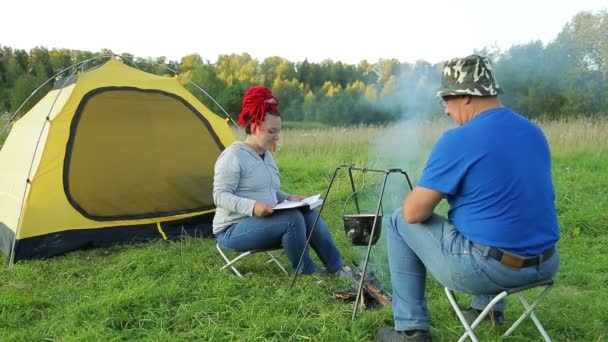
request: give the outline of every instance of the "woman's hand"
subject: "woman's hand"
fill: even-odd
[[[267,216],[273,213],[273,206],[270,205],[262,202],[256,201],[253,212],[255,216],[259,216],[262,217]]]
[[[288,200],[292,202],[297,202],[301,201],[306,198],[305,196],[295,195],[290,195],[292,196],[288,196],[287,200]]]

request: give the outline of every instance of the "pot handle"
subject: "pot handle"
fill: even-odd
[[[375,192],[364,188],[353,192],[349,195],[344,203],[342,215],[344,218],[346,207],[352,197],[354,196],[354,199],[357,210],[357,214],[361,214],[357,198],[357,194],[360,193],[367,192],[372,193],[378,202],[380,200],[378,194]],[[379,215],[383,216],[383,208],[381,202],[380,204],[380,210]],[[373,214],[375,215],[375,211]],[[376,209],[375,207],[374,210]]]

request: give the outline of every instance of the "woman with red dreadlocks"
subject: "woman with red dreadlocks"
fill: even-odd
[[[308,235],[318,214],[317,210],[301,211],[297,209],[282,210],[273,212],[273,206],[285,200],[298,201],[305,197],[283,193],[280,188],[279,171],[272,154],[267,151],[276,147],[281,127],[281,119],[278,107],[279,102],[267,87],[254,86],[247,89],[242,100],[242,110],[238,119],[239,125],[245,129],[247,135],[245,141],[237,141],[226,148],[217,159],[215,167],[213,197],[217,208],[213,223],[213,231],[220,246],[237,251],[283,247],[294,272],[305,248]],[[343,261],[326,224],[320,216],[311,238],[310,243],[324,265],[328,273],[343,274]],[[312,274],[318,269],[306,251],[299,271],[303,274]]]

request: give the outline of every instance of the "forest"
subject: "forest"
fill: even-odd
[[[294,62],[277,56],[258,61],[246,53],[220,55],[214,64],[197,54],[186,55],[178,62],[162,57],[138,57],[124,52],[121,57],[130,64],[142,70],[161,75],[177,76],[190,91],[217,114],[223,111],[206,95],[194,87],[188,80],[200,86],[221,105],[234,119],[240,110],[240,100],[247,87],[258,84],[270,87],[279,99],[284,121],[318,122],[335,126],[388,123],[415,117],[428,117],[441,114],[442,110],[434,97],[441,80],[442,62],[434,64],[421,60],[411,63],[390,58],[381,59],[374,63],[363,60],[355,65],[329,59],[314,63],[307,60]],[[608,110],[608,11],[582,12],[574,16],[552,42],[531,41],[525,44],[515,45],[504,51],[494,47],[480,47],[475,53],[487,56],[493,61],[498,81],[505,91],[501,97],[503,104],[530,118],[556,119],[572,116],[605,116]],[[0,43],[0,113],[10,113],[14,120],[24,113],[52,88],[54,81],[68,75],[60,72],[78,62],[100,55],[114,53],[106,49],[96,52],[59,48],[34,47],[28,51],[4,46]],[[25,99],[51,77],[49,81],[20,108]],[[98,61],[93,60],[86,67],[94,67]]]

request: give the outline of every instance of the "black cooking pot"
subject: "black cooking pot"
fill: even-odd
[[[376,244],[381,234],[382,220],[382,215],[368,214],[351,214],[347,215],[343,215],[344,229],[348,239],[354,246],[368,246],[371,238],[371,243],[372,245]],[[372,228],[376,220],[375,229],[372,237]]]

